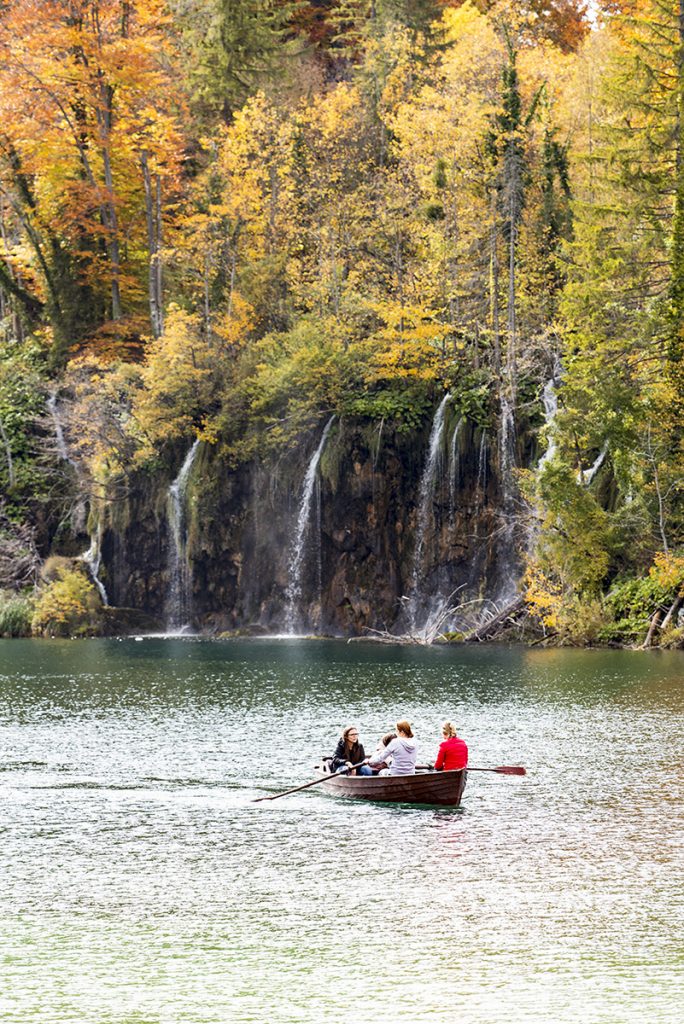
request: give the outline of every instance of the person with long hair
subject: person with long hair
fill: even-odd
[[[365,750],[359,739],[359,732],[356,726],[350,725],[344,729],[332,759],[331,768],[332,772],[338,772],[366,760]],[[363,765],[348,775],[373,775],[372,769],[367,764]]]
[[[369,760],[370,768],[378,767],[391,757],[390,769],[382,769],[380,774],[387,774],[391,776],[415,774],[415,769],[417,757],[417,746],[411,725],[407,720],[401,720],[396,723],[396,735],[383,750],[375,753]]]
[[[450,721],[444,721],[441,727],[443,740],[440,744],[437,757],[434,766],[435,770],[442,771],[449,771],[466,769],[468,761],[468,749],[465,742],[457,736],[456,729]]]
[[[382,770],[390,767],[391,761],[391,755],[385,756],[385,752],[390,742],[396,738],[396,732],[388,732],[379,740],[375,751],[368,760],[374,760],[374,764],[372,771],[374,775],[380,774]],[[377,759],[378,755],[382,755],[382,759],[379,763]]]

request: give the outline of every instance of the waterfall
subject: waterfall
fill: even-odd
[[[434,497],[441,456],[447,404],[452,397],[448,392],[442,400],[434,416],[429,439],[428,452],[420,483],[418,511],[411,583],[411,593],[408,606],[408,610],[411,632],[416,632],[419,606],[425,603],[426,597],[422,592],[424,551],[429,524],[434,524]],[[429,619],[423,625],[424,629],[428,624]]]
[[[177,476],[168,489],[167,504],[167,517],[170,540],[168,558],[169,582],[167,601],[167,631],[187,631],[190,612],[190,568],[187,557],[187,539],[185,497],[189,478],[200,443],[198,438],[189,450]]]
[[[590,468],[584,472],[579,471],[577,475],[578,481],[583,483],[588,486],[592,481],[605,460],[609,448],[608,441],[606,440],[598,456]]]
[[[74,460],[70,457],[66,443],[62,423],[57,408],[57,393],[52,391],[47,400],[47,407],[54,425],[55,435],[59,457],[78,471],[78,468]]]
[[[460,464],[458,444],[463,427],[464,419],[462,416],[458,421],[454,429],[450,446],[448,468],[447,472],[449,484],[449,521],[452,528],[453,528],[456,509],[456,499],[457,487],[460,482]]]
[[[97,528],[91,536],[91,542],[89,548],[79,557],[88,568],[92,579],[98,590],[104,606],[108,606],[109,604],[107,593],[103,583],[99,577],[99,573],[101,562],[101,548],[102,528],[99,522]]]
[[[503,505],[504,510],[508,515],[512,508],[515,496],[515,488],[513,471],[515,467],[515,423],[513,409],[507,398],[502,395],[499,434],[499,460]]]
[[[554,361],[552,375],[543,389],[542,398],[547,439],[547,448],[539,460],[537,467],[537,474],[543,469],[547,462],[553,458],[557,450],[554,427],[558,408],[558,400],[557,389],[562,375],[562,366],[559,358],[556,354]]]
[[[75,460],[70,457],[64,434],[63,428],[57,406],[57,391],[52,391],[49,396],[47,402],[47,408],[53,423],[58,454],[61,460],[71,466],[80,485],[79,492],[71,512],[71,527],[74,534],[78,534],[85,531],[86,511],[86,500],[81,492],[83,483],[80,469]],[[98,583],[98,588],[102,585]]]
[[[514,472],[516,460],[516,446],[515,423],[513,408],[507,398],[502,395],[498,442],[499,452],[499,475],[501,491],[501,524],[497,546],[498,552],[497,560],[499,581],[497,589],[497,600],[507,602],[516,595],[520,570],[519,562],[516,553],[516,533],[515,506],[517,494]]]
[[[547,448],[540,459],[537,468],[537,472],[541,471],[548,461],[552,459],[555,454],[557,447],[553,431],[553,427],[558,407],[558,400],[556,390],[556,382],[555,378],[551,378],[544,387],[542,398],[544,409],[545,422],[547,429]]]
[[[485,504],[485,495],[487,483],[487,465],[488,445],[486,432],[482,430],[480,441],[478,459],[478,472],[476,485],[479,497],[480,507]]]
[[[299,607],[302,595],[302,580],[306,551],[306,543],[310,530],[311,510],[317,478],[317,471],[325,446],[329,432],[335,418],[333,414],[325,425],[320,441],[309,463],[304,479],[296,523],[296,529],[290,548],[288,570],[288,583],[286,594],[285,627],[288,634],[294,634],[300,619]],[[320,526],[319,526],[318,541],[320,546]]]

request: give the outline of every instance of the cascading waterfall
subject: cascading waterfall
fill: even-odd
[[[52,392],[49,396],[47,402],[47,408],[50,414],[54,427],[55,435],[59,457],[70,465],[78,472],[78,467],[74,460],[70,457],[66,443],[63,428],[57,407],[57,396],[56,392]]]
[[[557,447],[553,431],[553,427],[558,408],[558,400],[556,390],[557,383],[555,378],[551,378],[544,387],[542,398],[544,409],[545,422],[547,429],[547,448],[538,463],[537,468],[537,472],[541,471],[548,461],[552,459],[555,454]]]
[[[449,453],[448,471],[447,472],[449,484],[449,522],[453,529],[456,510],[456,499],[457,489],[460,482],[460,474],[459,443],[460,437],[465,420],[462,416],[457,422],[453,432]]]
[[[302,594],[302,579],[308,540],[310,533],[311,510],[314,496],[318,468],[330,430],[335,418],[333,414],[325,425],[320,441],[309,463],[304,479],[293,540],[291,544],[288,568],[288,584],[286,592],[285,627],[288,634],[293,634],[300,625],[300,606]],[[320,521],[317,538],[320,552]]]
[[[536,467],[536,473],[539,474],[554,456],[557,450],[557,445],[554,433],[554,426],[558,408],[558,402],[557,389],[561,373],[561,365],[557,359],[554,366],[554,374],[545,384],[542,394],[542,403],[544,411],[544,419],[546,428],[547,448],[538,461]],[[537,541],[539,530],[539,521],[536,516],[531,515],[527,529],[526,545],[528,553],[532,552]]]
[[[501,492],[501,527],[498,545],[499,582],[497,599],[504,602],[511,601],[516,594],[519,571],[515,551],[515,535],[516,531],[515,508],[517,493],[515,482],[516,445],[515,422],[513,408],[507,397],[502,395],[501,400],[498,443],[499,453],[499,473]]]
[[[536,466],[538,474],[554,456],[557,450],[557,445],[555,435],[555,421],[558,410],[558,399],[557,390],[562,374],[562,366],[560,360],[557,355],[554,359],[552,375],[543,389],[542,400],[547,438],[547,448]]]
[[[49,396],[47,402],[47,408],[53,424],[58,454],[61,460],[67,463],[74,471],[77,479],[81,484],[81,471],[75,460],[71,458],[66,441],[57,403],[57,394],[54,390]],[[86,513],[86,499],[79,494],[71,511],[71,528],[73,533],[77,534],[85,531]]]
[[[99,577],[99,573],[101,562],[101,550],[102,528],[99,522],[95,531],[91,536],[89,548],[80,556],[81,561],[87,566],[93,581],[98,590],[104,606],[109,606],[108,596],[104,585]]]
[[[198,438],[189,450],[177,476],[168,489],[167,504],[167,518],[169,530],[169,546],[168,559],[169,581],[166,612],[167,632],[184,631],[188,629],[188,620],[191,612],[190,591],[191,576],[187,555],[187,537],[185,499],[189,477],[201,442]]]
[[[583,472],[578,472],[578,481],[583,483],[588,486],[592,481],[605,460],[609,446],[608,441],[606,440],[598,456],[590,468],[582,473]]]
[[[487,468],[488,446],[487,433],[483,430],[481,434],[480,441],[478,459],[478,471],[476,484],[480,505],[484,505],[487,482]]]
[[[429,439],[427,458],[421,479],[411,582],[411,592],[408,605],[408,614],[411,632],[416,634],[419,630],[428,628],[429,623],[434,617],[435,609],[430,609],[424,622],[418,623],[419,614],[426,603],[426,595],[422,594],[424,552],[428,527],[434,523],[434,496],[441,458],[446,415],[446,407],[452,396],[448,392],[442,400],[434,416]]]
[[[514,478],[516,437],[515,432],[515,421],[512,406],[506,397],[502,395],[501,402],[500,422],[499,429],[499,456],[500,478],[502,490],[502,502],[505,513],[509,513],[514,503],[515,495]]]

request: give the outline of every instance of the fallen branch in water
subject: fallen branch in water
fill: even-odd
[[[481,624],[463,637],[463,642],[480,642],[493,639],[513,622],[518,615],[525,609],[525,598],[517,597],[514,601],[509,603],[504,609],[485,622]]]

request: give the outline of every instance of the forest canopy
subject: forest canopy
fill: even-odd
[[[51,515],[58,483],[39,423],[50,394],[68,398],[69,430],[78,471],[90,489],[124,485],[127,474],[160,464],[173,446],[200,438],[217,447],[230,464],[295,444],[301,432],[333,413],[414,429],[449,389],[463,415],[492,428],[510,408],[554,450],[538,474],[518,473],[538,537],[527,574],[531,598],[552,620],[569,601],[596,601],[621,581],[676,564],[684,541],[684,159],[684,19],[679,5],[663,0],[632,0],[589,8],[576,0],[412,0],[43,0],[5,0],[0,8],[0,512],[20,530]],[[544,427],[542,393],[554,379],[559,407],[552,425]],[[598,488],[585,478],[600,457],[610,471]]]

